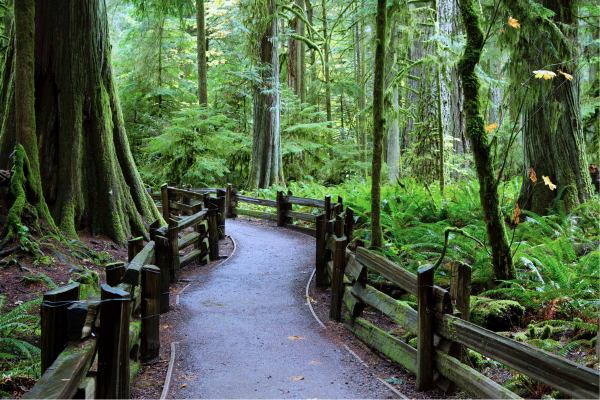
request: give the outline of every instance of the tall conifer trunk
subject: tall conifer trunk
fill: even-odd
[[[196,8],[197,38],[197,53],[198,75],[198,96],[200,105],[207,105],[207,75],[206,52],[205,18],[204,0],[196,0]]]
[[[384,106],[385,42],[385,37],[387,17],[386,6],[386,0],[378,0],[377,4],[376,29],[376,38],[375,57],[373,91],[373,145],[372,168],[371,211],[371,247],[380,249],[383,245],[382,229],[381,224],[381,179],[383,138],[386,127],[386,123],[384,115]]]
[[[277,14],[276,0],[268,0],[268,14],[273,17],[261,39],[259,50],[259,56],[261,76],[261,84],[256,86],[254,90],[254,119],[252,160],[251,171],[248,184],[248,188],[265,188],[275,184],[284,185],[280,136],[279,87],[279,66]]]
[[[124,245],[129,234],[147,236],[147,224],[160,217],[140,178],[130,152],[110,62],[110,47],[105,0],[51,1],[35,0],[35,91],[36,135],[41,183],[44,197],[56,224],[69,235],[76,235],[76,229],[88,227],[92,233],[103,233]],[[0,168],[8,168],[8,156],[14,147],[15,133],[11,126],[15,110],[15,85],[13,69],[9,63],[4,69],[0,89],[0,109],[5,111],[0,136]]]
[[[580,99],[580,84],[581,74],[574,74],[574,81],[567,81],[561,76],[547,82],[534,82],[539,88],[539,94],[535,100],[526,99],[524,121],[530,120],[523,128],[524,151],[523,182],[519,202],[523,209],[527,209],[539,214],[545,214],[560,192],[567,211],[589,199],[593,192],[584,146]],[[578,9],[574,0],[543,0],[542,5],[556,13],[552,19],[570,41],[574,42],[577,36],[577,25],[573,13]],[[557,44],[544,42],[536,56],[539,67],[574,58],[577,53],[574,48],[561,48]],[[557,185],[557,190],[551,191],[547,186],[531,185],[527,171],[532,166],[538,177],[548,176],[553,183]],[[577,61],[559,67],[563,72],[572,73],[577,69]],[[556,59],[557,49],[562,59]]]

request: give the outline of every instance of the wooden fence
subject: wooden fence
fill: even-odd
[[[494,333],[469,322],[470,266],[453,262],[450,291],[434,285],[434,269],[430,264],[420,268],[417,275],[360,246],[354,254],[347,249],[353,234],[353,211],[344,208],[342,198],[333,203],[328,195],[324,200],[301,198],[278,191],[275,201],[239,195],[235,186],[229,185],[224,189],[187,189],[165,186],[151,198],[162,202],[160,209],[168,226],[160,228],[157,220],[150,227],[151,242],[144,247],[140,237],[129,241],[129,263],[118,262],[106,266],[107,283],[101,286],[101,295],[89,301],[79,301],[79,283],[45,293],[42,308],[42,378],[24,398],[128,398],[131,379],[139,369],[140,361],[157,356],[160,344],[158,338],[159,314],[169,310],[169,282],[177,281],[181,268],[195,260],[202,262],[219,258],[218,241],[225,233],[225,217],[234,218],[239,214],[276,221],[278,226],[287,226],[295,219],[316,223],[316,228],[305,231],[316,237],[316,286],[331,285],[330,318],[341,322],[342,303],[348,307],[344,325],[365,343],[416,374],[418,390],[426,390],[435,385],[447,392],[453,391],[457,385],[475,398],[517,398],[519,397],[465,364],[465,348],[469,348],[574,398],[599,398],[600,374],[596,371],[552,354]],[[417,336],[416,349],[372,324],[361,316],[366,305],[376,308],[400,326]],[[376,272],[417,298],[417,310],[387,295],[367,283],[368,270]],[[277,213],[262,212],[239,208],[239,202],[275,208]],[[318,215],[293,211],[293,205],[310,206],[324,211]],[[194,249],[182,258],[179,251],[193,245]],[[89,371],[97,353],[98,357],[97,371]],[[184,229],[192,227],[194,231],[184,236]]]
[[[128,241],[128,262],[115,262],[105,266],[106,284],[101,285],[101,293],[89,300],[80,301],[79,282],[44,294],[41,310],[41,377],[25,398],[43,398],[50,399],[67,398],[128,399],[130,395],[130,384],[140,367],[140,362],[157,357],[160,349],[159,332],[160,313],[169,312],[169,284],[178,281],[181,268],[196,260],[205,263],[218,258],[218,219],[223,214],[224,200],[213,199],[207,194],[164,186],[161,196],[168,200],[162,210],[168,226],[160,228],[160,220],[154,221],[150,226],[151,241],[144,246],[142,237]],[[179,251],[191,246],[195,248],[186,255],[181,257]],[[192,232],[184,234],[185,228],[193,228]],[[96,359],[98,367],[92,368]]]
[[[335,211],[333,215],[323,213],[317,217],[316,268],[316,285],[321,286],[331,284],[330,318],[340,321],[342,302],[346,304],[348,311],[344,325],[364,342],[417,375],[418,391],[430,389],[434,384],[447,392],[452,392],[458,385],[473,397],[482,398],[518,398],[518,396],[481,374],[464,363],[467,347],[501,363],[518,372],[541,382],[574,398],[600,398],[600,374],[596,371],[553,354],[507,338],[468,322],[470,291],[470,267],[461,263],[453,263],[450,292],[434,285],[433,265],[422,266],[416,275],[379,255],[358,246],[355,254],[347,250],[348,238],[345,234],[344,222],[346,215]],[[403,328],[417,336],[417,349],[412,347],[362,318],[362,312],[366,305],[376,308]],[[419,309],[415,310],[403,302],[398,301],[367,284],[367,274],[369,270],[375,271],[410,294],[417,297]],[[457,307],[464,319],[454,316],[452,300],[456,302]]]

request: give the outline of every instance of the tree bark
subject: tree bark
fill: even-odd
[[[539,94],[535,100],[527,99],[524,114],[525,125],[523,131],[524,153],[523,179],[519,201],[523,209],[530,210],[538,214],[546,214],[548,209],[560,193],[567,212],[590,198],[593,192],[584,146],[580,102],[580,74],[575,74],[573,81],[567,81],[561,76],[545,82],[533,82],[539,86]],[[556,24],[571,41],[577,38],[577,24],[573,17],[573,10],[577,9],[576,2],[569,0],[560,2],[556,0],[544,0],[542,5],[556,13],[553,19]],[[553,191],[544,185],[532,185],[527,171],[530,167],[534,169],[538,177],[547,176],[558,187]],[[549,49],[545,42],[541,48],[540,66],[556,63],[555,48]],[[576,52],[571,49],[562,49],[562,57],[566,60],[571,59]],[[565,72],[571,72],[577,69],[576,61],[560,67]]]
[[[331,100],[330,87],[329,54],[329,41],[327,37],[328,34],[327,29],[327,19],[326,0],[322,0],[322,13],[323,35],[325,39],[323,53],[324,57],[325,81],[325,87],[326,117],[329,123],[327,127],[332,128],[331,120],[332,122]],[[333,144],[331,139],[329,144]]]
[[[207,75],[206,52],[206,42],[205,19],[205,13],[204,0],[196,0],[196,12],[197,34],[197,53],[198,75],[198,96],[200,105],[207,105]]]
[[[103,233],[124,246],[129,234],[147,236],[147,224],[160,216],[140,178],[130,152],[110,62],[110,48],[106,10],[104,0],[54,1],[35,0],[35,102],[37,147],[43,194],[55,222],[65,232],[74,236],[77,230],[88,226],[92,234]],[[0,140],[0,167],[7,168],[8,158],[15,141],[15,133],[10,128],[15,109],[14,78],[5,74],[13,74],[12,68],[6,68],[2,80],[0,109],[5,110]]]
[[[466,116],[466,133],[472,144],[475,164],[480,186],[480,199],[486,224],[486,229],[492,252],[492,261],[494,269],[494,278],[498,280],[507,280],[515,278],[515,273],[511,251],[503,218],[500,207],[497,181],[491,163],[489,140],[481,113],[480,90],[480,84],[475,69],[480,60],[481,54],[483,50],[484,38],[479,17],[472,0],[459,0],[460,9],[467,39],[464,53],[458,65],[458,70],[464,84],[464,104]]]
[[[288,40],[288,86],[299,99],[302,104],[306,101],[305,84],[304,78],[305,72],[305,45],[303,41],[290,38]],[[296,17],[290,21],[290,27],[297,36],[304,36],[305,30],[304,23],[301,19]],[[295,0],[295,4],[304,11],[305,7],[304,0]]]
[[[387,17],[386,0],[378,0],[377,4],[376,29],[376,38],[373,93],[373,145],[372,168],[371,209],[371,247],[381,249],[383,245],[382,229],[381,224],[381,184],[382,150],[383,138],[386,127],[386,123],[384,115],[385,46],[385,37]]]
[[[275,0],[268,0],[268,14],[272,16],[272,20],[262,37],[259,47],[259,53],[261,80],[262,84],[255,87],[254,92],[254,119],[252,161],[248,187],[251,189],[268,187],[274,184],[284,185],[280,136],[279,87],[279,69],[277,11]]]
[[[387,54],[385,80],[385,109],[390,111],[387,114],[388,123],[386,124],[387,130],[386,162],[388,167],[387,173],[388,173],[387,179],[395,182],[399,175],[399,136],[398,113],[398,88],[396,84],[392,89],[390,86],[395,77],[396,73],[397,49],[397,27],[396,20],[390,23],[391,27],[390,32],[391,32]]]

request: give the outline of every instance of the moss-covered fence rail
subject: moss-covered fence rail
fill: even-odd
[[[153,265],[155,258],[155,243],[151,241],[141,249],[134,241],[130,245],[132,258],[127,263],[119,262],[106,266],[107,283],[101,285],[101,294],[88,300],[80,300],[80,284],[76,283],[56,289],[44,294],[41,312],[41,377],[25,398],[48,399],[89,398],[107,399],[112,398],[128,399],[130,395],[130,382],[139,370],[140,362],[158,357],[160,347],[159,334],[160,302],[160,275],[166,272]]]
[[[349,228],[345,223],[347,217],[339,205],[332,214],[328,211],[317,217],[316,242],[316,286],[331,285],[332,291],[330,310],[330,318],[340,321],[342,303],[348,307],[344,325],[365,343],[416,374],[418,390],[426,390],[434,384],[446,391],[453,391],[457,385],[475,398],[518,398],[518,396],[463,363],[465,352],[461,348],[469,348],[574,398],[600,398],[600,372],[547,352],[508,338],[485,329],[468,321],[470,292],[470,267],[461,263],[452,264],[451,286],[449,292],[433,284],[433,265],[422,266],[416,275],[381,256],[362,247],[357,247],[355,254],[347,249]],[[406,330],[417,336],[417,349],[372,324],[361,316],[366,305],[376,308]],[[369,285],[367,277],[368,271],[375,271],[391,282],[417,298],[417,311],[403,301],[397,300]],[[452,301],[456,301],[456,313]],[[462,319],[454,315],[466,317]]]

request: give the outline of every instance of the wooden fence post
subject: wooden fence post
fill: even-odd
[[[336,213],[334,217],[335,218],[334,225],[334,231],[337,238],[340,238],[344,236],[344,220],[341,216],[341,215]]]
[[[327,195],[329,196],[325,196],[325,204],[324,209],[325,217],[327,221],[331,220],[331,211],[332,213],[331,204],[331,196]]]
[[[343,198],[340,196],[338,196],[338,199],[337,204],[339,208],[338,213],[342,213],[344,211],[343,202]]]
[[[293,210],[293,206],[291,203],[285,202],[285,197],[283,197],[284,203],[284,213],[285,215],[285,211],[291,211]],[[284,219],[285,224],[290,224],[290,226],[293,222],[293,219],[290,217],[285,217],[285,221]],[[289,190],[288,189],[287,195],[289,196],[293,196],[293,193]]]
[[[326,224],[325,213],[322,213],[317,216],[316,223],[316,262],[315,283],[317,287],[321,287],[325,286],[323,277],[326,272],[326,262],[325,258],[326,240]]]
[[[434,310],[433,306],[434,298],[434,292],[433,288],[434,280],[434,272],[433,265],[428,264],[418,269],[418,326],[417,349],[417,391],[423,391],[431,389],[433,385],[433,363],[434,353],[433,338]]]
[[[140,357],[143,361],[158,357],[160,346],[159,334],[160,308],[160,269],[155,266],[149,265],[145,265],[142,269],[142,281],[141,285],[142,289],[141,297],[141,334]]]
[[[178,233],[179,231],[178,226],[178,222],[170,218],[168,221],[169,226],[168,227],[167,236],[169,240],[170,251],[171,255],[171,261],[169,270],[170,274],[170,282],[175,283],[179,278],[179,259],[180,261],[178,244],[179,238]]]
[[[189,197],[183,196],[181,198],[181,203],[185,205],[191,205],[191,200]],[[184,190],[190,190],[192,186],[188,185],[187,187],[183,187]],[[192,215],[192,213],[190,213],[186,211],[187,212],[182,212],[182,215]]]
[[[169,201],[168,190],[168,185],[164,184],[161,188],[162,201],[163,217],[166,223],[168,221],[170,217]]]
[[[121,261],[117,261],[106,265],[105,268],[106,283],[110,286],[116,286],[121,283],[121,282],[126,270],[125,266],[125,262]]]
[[[231,191],[233,186],[229,183],[227,183],[226,188],[226,218],[231,218],[231,207],[232,195]]]
[[[278,189],[276,197],[277,207],[277,226],[285,226],[285,215],[286,207],[285,202],[283,196],[283,191],[279,190]]]
[[[41,376],[52,364],[69,343],[67,310],[72,303],[79,300],[80,290],[80,283],[76,283],[55,289],[44,294],[41,309]]]
[[[352,209],[348,207],[346,208],[345,217],[345,236],[347,237],[348,243],[351,243],[352,241],[354,222],[354,214],[353,209]]]
[[[170,253],[170,245],[169,240],[165,237],[157,235],[155,238],[155,262],[160,271],[160,313],[165,313],[170,310],[169,299],[170,267],[170,261],[172,257]]]
[[[208,210],[208,227],[209,231],[208,235],[209,245],[209,253],[210,261],[218,260],[219,256],[218,229],[217,224],[217,209],[211,205],[211,209]]]
[[[218,224],[218,239],[224,239],[225,235],[225,231],[226,207],[226,191],[221,189],[217,189],[217,194],[216,203],[218,207],[218,218],[217,216]]]
[[[204,208],[208,210],[211,208],[211,198],[210,193],[205,193],[203,202],[204,204]]]
[[[136,255],[142,250],[144,246],[143,243],[143,237],[136,237],[138,238],[133,238],[129,240],[128,241],[128,262],[131,262]]]
[[[471,267],[463,262],[451,262],[451,274],[450,295],[452,299],[456,301],[456,307],[461,313],[461,318],[466,321],[469,321],[470,307],[471,277]]]
[[[236,185],[232,185],[231,192],[231,199],[229,212],[231,218],[237,218],[238,213],[237,210],[238,201],[237,200],[237,193],[238,195],[237,187]]]
[[[156,219],[155,221],[150,224],[149,229],[150,240],[153,241],[157,231],[160,227],[161,223],[160,224],[160,219]]]
[[[129,292],[103,284],[101,284],[101,298],[102,302],[101,313],[100,334],[98,340],[98,373],[96,399],[130,399],[129,344],[130,294]]]
[[[339,322],[341,319],[342,300],[345,288],[344,287],[343,280],[346,264],[346,260],[345,253],[347,241],[345,237],[337,238],[336,236],[335,241],[335,250],[333,260],[333,275],[331,289],[330,318]]]

